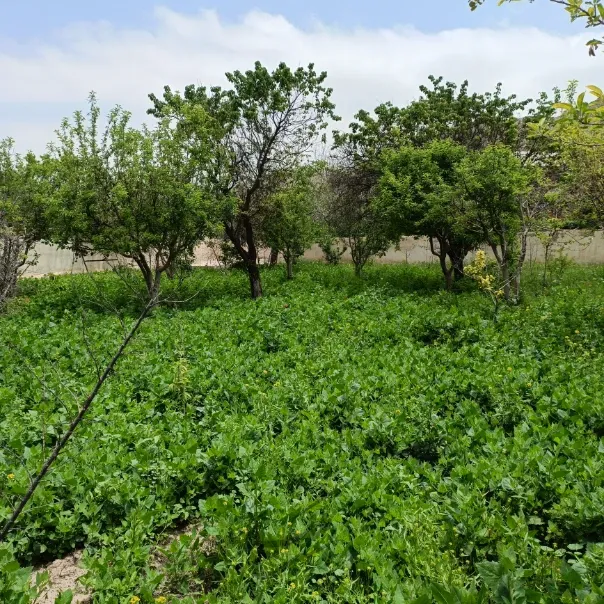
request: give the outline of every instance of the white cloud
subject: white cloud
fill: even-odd
[[[359,108],[372,108],[384,100],[404,104],[418,95],[418,86],[426,81],[430,73],[458,82],[469,79],[472,90],[490,90],[499,81],[503,82],[505,92],[527,98],[576,78],[583,84],[600,82],[603,57],[591,59],[587,56],[584,36],[558,36],[533,28],[459,29],[427,34],[412,28],[342,30],[317,24],[310,30],[299,29],[281,16],[252,11],[236,23],[223,22],[215,12],[205,11],[195,15],[183,14],[159,7],[155,12],[155,25],[151,30],[129,29],[106,23],[76,24],[58,33],[52,43],[36,43],[0,52],[0,137],[10,135],[17,139],[18,146],[41,150],[63,115],[58,108],[84,107],[88,92],[95,89],[104,108],[119,102],[143,118],[149,92],[160,93],[165,83],[178,90],[190,83],[212,85],[225,83],[224,72],[251,67],[256,59],[272,67],[280,61],[296,66],[314,62],[319,70],[329,71],[328,84],[334,88],[334,100],[346,123]],[[49,115],[48,101],[57,106],[56,115]]]

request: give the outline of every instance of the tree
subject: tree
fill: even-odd
[[[401,236],[423,236],[429,239],[431,252],[438,257],[445,280],[447,289],[452,289],[453,278],[460,279],[463,275],[463,261],[469,251],[477,247],[481,241],[478,233],[463,228],[458,214],[462,207],[455,198],[460,195],[457,168],[468,152],[464,146],[450,141],[437,141],[422,148],[407,146],[384,153],[384,172],[380,182],[380,192],[375,204],[376,210],[384,216],[385,221],[390,227],[389,239],[398,242]]]
[[[330,99],[333,90],[324,86],[327,74],[316,72],[313,65],[293,71],[283,62],[271,73],[257,61],[254,68],[244,73],[237,71],[225,75],[233,88],[226,91],[221,89],[190,86],[186,87],[183,95],[173,92],[166,86],[162,100],[154,95],[150,96],[153,106],[150,112],[156,116],[169,115],[177,118],[186,128],[187,118],[184,109],[193,106],[201,106],[223,126],[222,144],[225,158],[215,169],[218,194],[233,194],[237,201],[233,210],[224,216],[225,231],[245,266],[249,276],[252,299],[261,297],[262,291],[258,260],[258,232],[261,222],[260,210],[264,200],[274,192],[277,181],[277,175],[294,170],[308,155],[321,132],[327,127],[327,118],[337,119],[334,112],[335,107]]]
[[[431,87],[424,85],[420,86],[421,96],[402,110],[399,119],[399,127],[404,138],[413,146],[423,146],[435,140],[451,140],[471,150],[479,150],[500,142],[520,152],[524,138],[523,120],[518,117],[520,113],[528,110],[532,100],[528,99],[519,101],[514,94],[506,98],[502,94],[502,85],[498,84],[494,92],[478,93],[469,94],[469,81],[464,81],[459,87],[453,82],[443,83],[443,77],[429,76]]]
[[[517,300],[520,293],[520,276],[527,247],[518,244],[524,221],[523,202],[531,190],[532,170],[522,164],[509,148],[502,145],[495,145],[470,155],[462,160],[457,169],[463,220],[465,230],[472,231],[491,248],[499,267],[503,283],[504,296],[507,301],[512,300],[512,290]]]
[[[315,219],[316,193],[314,179],[321,166],[307,165],[296,168],[291,174],[283,174],[281,188],[270,195],[263,201],[262,214],[261,238],[268,247],[282,254],[286,264],[286,272],[288,280],[293,278],[293,264],[314,242],[317,237],[317,224]]]
[[[30,266],[35,263],[35,256],[32,252],[34,244],[42,239],[46,231],[42,174],[38,160],[31,152],[23,156],[16,153],[12,139],[0,140],[0,307],[15,293],[18,277]]]
[[[373,174],[368,175],[359,167],[340,165],[335,164],[329,168],[326,175],[330,193],[322,210],[324,224],[335,239],[344,240],[350,252],[357,276],[361,275],[363,268],[372,256],[383,255],[389,246],[387,226],[382,217],[373,207],[372,200],[377,188],[372,184],[375,180]]]
[[[571,22],[578,20],[584,20],[586,28],[592,28],[604,25],[604,2],[601,0],[550,0],[550,2],[557,4],[563,7],[569,15]],[[604,41],[602,38],[592,38],[586,44],[589,48],[589,52],[590,56],[595,56],[595,52]],[[471,10],[475,10],[485,2],[485,0],[468,0]],[[498,0],[500,6],[506,2],[519,1],[517,0]],[[530,3],[535,0],[529,0]]]
[[[144,279],[149,300],[157,299],[163,274],[171,274],[181,262],[188,261],[197,243],[210,232],[220,211],[210,192],[204,167],[207,158],[213,157],[209,122],[207,136],[199,137],[194,144],[166,119],[160,121],[154,129],[131,127],[131,115],[118,106],[109,113],[107,126],[101,131],[99,108],[92,94],[88,118],[81,112],[76,112],[71,120],[65,118],[58,133],[58,142],[52,145],[49,159],[53,164],[58,184],[54,193],[53,240],[83,256],[93,251],[107,256],[117,254],[134,262],[140,270]]]
[[[567,123],[564,128],[558,129],[557,134],[561,141],[561,161],[563,173],[562,186],[562,195],[566,198],[570,208],[571,216],[581,224],[594,228],[604,228],[604,132],[601,127],[585,127],[575,123]]]

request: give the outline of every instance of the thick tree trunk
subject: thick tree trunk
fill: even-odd
[[[464,261],[467,254],[467,249],[463,247],[451,246],[449,249],[448,255],[450,259],[452,265],[453,273],[455,281],[458,281],[464,278],[465,274],[464,267]]]
[[[279,250],[274,248],[272,248],[270,254],[269,261],[269,265],[270,267],[274,267],[277,263],[278,262]]]
[[[244,215],[241,218],[245,233],[245,242],[247,250],[238,235],[238,230],[231,224],[225,222],[225,231],[243,261],[249,276],[251,297],[255,299],[262,297],[262,290],[257,251],[254,239],[253,226],[251,221],[248,216]]]
[[[442,271],[445,279],[446,287],[447,291],[451,291],[453,287],[453,278],[454,268],[453,266],[449,267],[447,265],[447,258],[445,254],[441,254],[439,258]]]
[[[439,258],[439,263],[445,279],[446,288],[449,292],[453,286],[453,278],[454,266],[447,266],[448,245],[441,239],[437,237],[429,237],[429,240],[431,253]],[[436,249],[434,242],[435,238],[438,242],[439,247]]]
[[[255,261],[252,263],[248,263],[246,266],[248,273],[250,285],[250,290],[252,299],[257,299],[263,296],[259,269],[258,265]]]
[[[142,273],[147,291],[147,301],[154,301],[158,298],[160,290],[162,271],[157,269],[154,271],[149,264],[144,254],[137,254],[132,256],[133,259]]]

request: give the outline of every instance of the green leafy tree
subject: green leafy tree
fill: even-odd
[[[520,277],[527,248],[519,243],[525,217],[523,210],[523,202],[530,193],[534,175],[531,169],[523,165],[520,159],[505,145],[496,145],[470,155],[462,160],[457,169],[462,206],[463,228],[475,233],[478,238],[488,244],[494,255],[500,270],[505,300],[510,301],[513,295],[517,300],[520,293]]]
[[[9,139],[0,141],[0,306],[15,293],[18,278],[30,265],[35,264],[36,258],[33,248],[36,242],[41,240],[46,233],[44,182],[42,167],[38,159],[31,152],[23,156],[15,152],[13,140]]]
[[[88,117],[77,111],[71,120],[65,119],[58,133],[58,142],[52,145],[49,161],[53,163],[57,185],[54,193],[53,238],[59,245],[72,249],[81,257],[93,251],[108,256],[116,254],[132,261],[141,270],[150,300],[156,299],[159,293],[162,276],[173,272],[180,263],[188,261],[196,244],[213,230],[217,216],[223,209],[212,196],[204,167],[206,160],[212,158],[211,136],[198,136],[195,143],[166,119],[160,121],[155,128],[133,128],[130,114],[118,106],[109,113],[106,127],[102,130],[100,122],[101,114],[95,99],[92,95]]]
[[[566,199],[570,207],[570,213],[569,218],[577,220],[579,224],[592,228],[604,228],[604,132],[600,126],[585,127],[576,123],[567,123],[564,128],[558,129],[557,135],[562,142],[560,158],[563,174],[561,185],[562,191],[561,195]]]
[[[442,77],[429,76],[430,86],[420,85],[421,96],[402,110],[400,117],[400,127],[407,141],[414,146],[423,146],[435,140],[444,140],[449,139],[471,150],[479,150],[496,143],[501,143],[520,150],[524,140],[523,120],[518,117],[520,113],[529,110],[532,99],[517,100],[515,94],[508,97],[502,96],[502,85],[498,84],[494,92],[478,93],[469,94],[469,81],[465,81],[459,86],[452,82],[444,82]]]
[[[321,166],[307,165],[296,168],[291,174],[283,175],[281,188],[270,195],[263,201],[261,235],[263,242],[272,249],[282,254],[286,265],[287,279],[293,279],[293,263],[312,245],[317,238],[318,232],[316,218],[316,189],[315,178]]]
[[[590,29],[604,25],[604,3],[600,0],[548,0],[551,2],[560,5],[569,15],[571,22],[581,20],[585,23],[585,27]],[[590,56],[594,56],[597,49],[604,41],[602,38],[592,38],[586,44],[589,48],[589,52]],[[468,0],[470,8],[474,10],[485,3],[485,0]],[[520,0],[498,0],[498,6],[508,2],[516,2]],[[532,3],[535,0],[528,0]]]
[[[316,73],[313,64],[293,70],[282,62],[272,73],[257,61],[253,69],[245,72],[237,71],[225,74],[232,88],[228,90],[190,86],[186,87],[183,96],[165,87],[162,100],[151,94],[153,106],[150,112],[156,116],[167,115],[174,117],[187,129],[188,118],[185,111],[187,107],[201,106],[223,126],[221,143],[225,152],[214,171],[218,194],[235,196],[237,202],[233,210],[224,216],[225,232],[241,259],[248,273],[252,298],[261,297],[262,289],[259,268],[258,237],[262,219],[261,211],[264,201],[274,192],[277,185],[276,176],[293,170],[305,160],[330,118],[337,120],[331,100],[332,89],[325,87],[326,72]]]
[[[353,261],[356,275],[360,276],[363,268],[372,257],[383,255],[389,247],[388,227],[382,215],[376,211],[372,201],[377,191],[374,174],[365,172],[361,166],[336,165],[328,169],[327,178],[330,194],[322,210],[325,227],[336,241],[344,241]],[[341,255],[331,242],[329,249],[330,254]]]
[[[535,101],[531,99],[518,100],[516,95],[503,96],[502,85],[498,84],[493,92],[470,93],[468,80],[459,86],[451,82],[443,83],[443,78],[429,76],[431,86],[420,86],[421,96],[403,109],[399,121],[399,128],[404,139],[411,145],[423,146],[435,140],[451,140],[475,152],[495,144],[507,145],[525,164],[539,164],[556,151],[551,138],[536,133],[534,126],[543,120],[548,120],[557,112],[553,104],[560,99],[560,91],[555,88],[553,98],[542,92]]]
[[[452,289],[454,277],[458,279],[463,276],[463,263],[467,253],[481,243],[479,233],[464,228],[458,214],[462,207],[455,199],[460,195],[457,168],[468,152],[464,146],[450,141],[436,141],[422,148],[407,146],[384,154],[384,173],[380,181],[380,192],[375,205],[378,212],[382,213],[390,229],[390,240],[398,242],[401,236],[422,236],[428,238],[431,251],[438,258],[445,280],[447,289]]]

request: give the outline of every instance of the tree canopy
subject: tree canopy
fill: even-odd
[[[150,111],[154,116],[168,115],[176,118],[186,129],[189,122],[185,108],[201,106],[223,126],[223,132],[220,143],[225,151],[220,167],[222,171],[223,193],[233,195],[237,201],[232,211],[224,215],[225,232],[244,264],[249,275],[252,298],[262,296],[259,268],[258,231],[260,218],[259,212],[263,199],[275,190],[275,181],[282,173],[291,171],[307,160],[314,144],[328,125],[327,119],[337,119],[331,99],[332,90],[325,86],[326,72],[318,73],[313,64],[293,70],[282,62],[272,73],[258,61],[253,69],[245,72],[237,71],[226,74],[232,89],[212,88],[209,93],[205,87],[188,86],[182,96],[165,87],[163,99],[150,95],[153,106]]]
[[[80,256],[95,251],[105,255],[118,254],[133,261],[142,272],[150,299],[158,295],[162,275],[173,271],[179,263],[192,255],[194,247],[214,228],[223,208],[212,195],[206,172],[206,162],[213,162],[213,150],[209,136],[200,138],[195,146],[191,146],[191,139],[165,119],[160,120],[154,128],[131,126],[131,114],[117,106],[108,115],[106,128],[101,129],[101,111],[92,95],[88,115],[76,112],[71,120],[65,119],[58,133],[58,142],[52,146],[49,158],[58,174],[53,207],[53,239],[62,246],[71,248]]]

